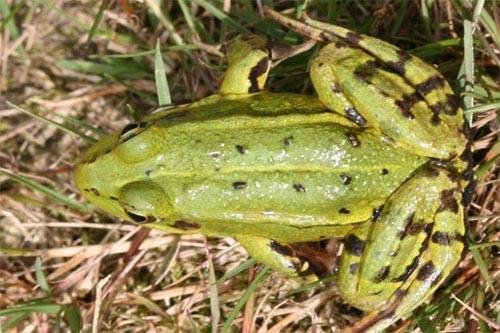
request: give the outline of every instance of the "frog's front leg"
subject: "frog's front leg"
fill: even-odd
[[[309,256],[299,250],[292,244],[286,244],[267,238],[255,236],[244,235],[235,236],[236,238],[249,254],[253,258],[265,265],[290,277],[299,278],[304,281],[311,282],[315,281],[320,277],[326,276],[332,274],[332,268],[328,264],[319,257]]]
[[[421,304],[441,285],[461,259],[465,246],[464,210],[462,204],[462,192],[455,178],[445,169],[430,168],[416,174],[391,195],[378,218],[355,229],[346,238],[345,247],[339,266],[339,288],[342,295],[349,303],[368,312],[366,316],[343,332],[379,332]]]
[[[227,47],[226,56],[228,65],[223,82],[220,88],[221,95],[240,94],[244,95],[258,92],[264,89],[271,63],[271,51],[268,49],[266,40],[257,35],[241,35],[230,42]]]

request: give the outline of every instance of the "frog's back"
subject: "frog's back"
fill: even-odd
[[[318,232],[307,232],[311,239],[319,238],[323,228],[340,227],[367,220],[395,189],[399,187],[425,160],[383,141],[378,133],[358,126],[338,115],[328,111],[314,99],[300,95],[282,94],[280,99],[269,99],[268,92],[251,98],[222,103],[217,101],[218,109],[214,110],[211,103],[203,103],[153,116],[155,121],[143,123],[144,128],[139,134],[113,147],[113,154],[101,155],[92,167],[99,167],[97,163],[111,163],[115,165],[113,187],[98,191],[122,200],[134,201],[136,191],[142,193],[141,202],[127,203],[137,216],[141,206],[169,206],[158,210],[158,219],[163,221],[152,226],[170,229],[165,225],[176,226],[189,231],[210,234],[265,234],[268,238],[271,231],[267,225],[281,225],[275,238],[279,240],[286,229],[317,228]],[[151,197],[163,197],[153,203],[147,202],[148,185],[156,187]],[[101,174],[102,180],[93,179],[92,184],[101,184],[110,176]],[[286,234],[286,241],[293,241],[294,235]],[[296,238],[304,242],[304,233],[299,233]]]

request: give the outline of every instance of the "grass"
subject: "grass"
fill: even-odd
[[[342,301],[331,282],[291,293],[300,285],[276,273],[270,273],[247,261],[246,253],[233,239],[208,239],[199,235],[181,237],[137,227],[111,217],[87,204],[75,189],[71,173],[77,159],[93,141],[135,119],[151,113],[160,104],[191,102],[217,92],[225,65],[216,48],[240,32],[255,31],[281,43],[298,43],[301,38],[263,18],[257,2],[186,0],[129,4],[125,1],[77,2],[39,0],[0,2],[0,168],[0,332],[218,332],[227,331],[284,332],[330,331],[355,320],[361,315]],[[499,269],[499,143],[498,138],[500,21],[498,1],[469,3],[454,1],[418,2],[378,2],[310,1],[306,10],[311,16],[392,42],[436,65],[453,86],[465,106],[474,141],[476,173],[479,182],[469,213],[471,246],[459,268],[430,301],[394,327],[394,331],[419,332],[491,332],[500,331]],[[285,61],[273,70],[267,86],[268,90],[313,93],[310,82],[304,79],[311,54],[303,54]],[[155,75],[166,85],[160,71],[155,74],[155,46],[159,40],[170,94],[157,97]],[[280,10],[299,7],[300,1],[261,1]]]

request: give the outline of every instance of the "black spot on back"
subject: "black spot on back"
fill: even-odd
[[[294,187],[295,191],[300,192],[306,192],[306,189],[300,184],[293,184],[293,189]]]
[[[356,135],[356,134],[351,133],[347,133],[346,135],[350,143],[353,147],[359,147],[361,143],[359,139]]]
[[[351,183],[352,179],[353,178],[349,176],[344,174],[341,174],[340,177],[342,181],[343,184],[345,185],[349,185]]]
[[[240,145],[235,145],[236,150],[241,154],[245,154],[247,151],[247,150],[244,146]]]
[[[291,145],[293,140],[293,136],[288,136],[290,137],[286,137],[283,141],[283,142],[285,146],[289,146]]]
[[[239,190],[244,189],[246,187],[247,183],[242,181],[237,181],[239,182],[234,182],[232,185],[234,189]]]
[[[208,155],[213,158],[217,158],[220,157],[221,153],[219,152],[210,152]]]

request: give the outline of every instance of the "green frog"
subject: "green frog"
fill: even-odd
[[[294,277],[312,276],[318,265],[293,249],[293,243],[315,242],[332,237],[345,237],[345,244],[338,268],[338,289],[347,302],[366,312],[365,316],[342,332],[380,332],[424,302],[442,284],[460,260],[465,248],[464,193],[471,182],[469,162],[470,150],[463,114],[448,84],[434,67],[386,42],[308,18],[298,21],[266,8],[267,14],[279,22],[324,45],[311,61],[309,71],[317,96],[263,91],[272,60],[267,41],[257,35],[239,36],[227,46],[227,70],[219,93],[190,104],[157,112],[101,140],[84,154],[75,171],[75,183],[88,200],[109,213],[141,225],[174,233],[199,233],[211,236],[235,237],[253,258],[277,270]]]

